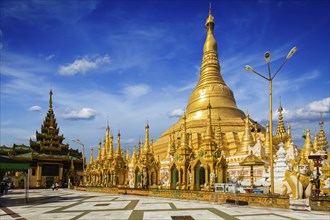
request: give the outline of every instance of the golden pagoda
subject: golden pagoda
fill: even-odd
[[[156,155],[158,155],[163,165],[161,169],[161,182],[171,181],[166,187],[176,188],[174,182],[178,182],[178,188],[200,189],[202,184],[197,184],[196,182],[200,175],[204,177],[198,181],[204,184],[210,184],[211,181],[210,174],[218,176],[214,181],[222,182],[226,180],[227,167],[235,173],[242,168],[237,164],[244,159],[249,153],[249,147],[253,147],[256,143],[257,136],[264,141],[264,136],[265,129],[247,116],[237,107],[233,92],[226,84],[221,75],[221,66],[219,62],[217,43],[214,36],[214,31],[215,23],[210,8],[208,16],[205,23],[206,31],[206,39],[204,44],[202,62],[200,70],[200,78],[188,101],[185,114],[172,126],[164,132],[154,144],[154,150]],[[202,171],[197,178],[196,173],[197,171],[192,168],[198,163],[209,168]],[[178,170],[178,180],[172,178],[173,170]],[[221,163],[220,167],[225,169],[216,168],[216,163]],[[178,163],[181,159],[185,161],[185,165]],[[172,160],[178,160],[174,168]],[[254,130],[256,134],[252,135],[251,130]],[[192,175],[190,179],[188,175]]]
[[[245,116],[244,112],[237,108],[236,102],[232,91],[225,83],[221,75],[221,67],[219,63],[217,44],[213,34],[215,23],[210,9],[209,14],[205,24],[206,30],[206,39],[204,45],[202,61],[199,80],[194,90],[190,96],[186,109],[186,126],[188,131],[192,134],[191,141],[194,146],[193,148],[198,148],[200,144],[199,142],[200,136],[204,131],[207,119],[208,111],[207,107],[209,102],[212,107],[211,112],[212,117],[211,126],[214,127],[219,127],[218,119],[221,118],[220,124],[222,135],[222,139],[225,144],[223,149],[226,154],[226,156],[233,155],[240,151],[241,145],[237,142],[241,137],[245,128]],[[181,126],[184,120],[182,116],[174,125],[164,132],[154,144],[155,152],[162,160],[166,156],[169,139],[169,135],[173,134],[177,135],[181,131]],[[259,125],[257,125],[259,129],[265,130]],[[249,123],[254,124],[252,120]]]

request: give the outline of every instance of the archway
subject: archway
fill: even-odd
[[[176,188],[176,184],[178,181],[178,171],[176,167],[175,166],[172,170],[171,177],[172,177],[171,184],[171,189],[175,189]]]
[[[200,185],[204,185],[205,181],[205,171],[204,167],[203,167],[200,165],[196,167],[195,172],[195,189],[197,190],[201,190]]]
[[[139,168],[136,168],[135,173],[135,187],[137,188],[139,184],[141,181],[140,171]]]

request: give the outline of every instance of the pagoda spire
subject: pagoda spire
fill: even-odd
[[[186,116],[184,113],[183,118],[182,126],[183,130],[181,136],[181,141],[180,145],[182,146],[179,146],[183,149],[184,149],[188,147],[187,138],[186,123]]]
[[[210,97],[210,101],[215,113],[215,117],[220,116],[220,111],[225,113],[223,118],[244,118],[244,112],[243,112],[237,108],[235,99],[232,91],[225,83],[221,75],[221,69],[218,56],[218,47],[214,35],[215,22],[212,13],[211,6],[210,6],[207,19],[205,23],[206,33],[206,37],[203,49],[203,54],[199,80],[189,99],[186,111],[187,122],[207,117],[207,113],[203,107],[207,105],[205,97]]]
[[[278,119],[278,123],[276,132],[276,136],[280,138],[281,140],[286,136],[286,132],[284,124],[283,115],[282,116],[283,109],[281,105],[281,102],[280,105],[278,109],[278,114],[279,112]]]
[[[170,157],[173,156],[175,152],[174,145],[172,139],[172,135],[173,134],[169,133],[168,138],[168,146],[167,153],[165,158],[168,159],[172,158]]]
[[[328,145],[328,141],[326,137],[325,133],[323,129],[323,123],[322,116],[321,114],[320,123],[319,121],[320,130],[317,136],[318,136],[318,147],[316,148],[322,152],[326,152],[328,147],[329,147]]]
[[[106,133],[106,138],[105,136],[106,142],[106,144],[105,144],[107,151],[106,149],[107,155],[107,159],[110,159],[110,161],[113,157],[113,138],[111,134],[110,129],[109,122],[107,122]]]
[[[90,151],[90,163],[93,163],[94,161],[94,148],[92,147]]]
[[[142,152],[146,154],[149,153],[150,153],[150,149],[149,136],[149,127],[148,120],[147,120],[145,128],[145,142],[142,148],[143,148],[142,151]]]
[[[253,137],[251,131],[249,123],[250,122],[249,118],[249,114],[247,112],[245,120],[245,127],[244,132],[242,138],[241,144],[239,152],[239,154],[248,154],[249,148],[249,147],[253,147],[254,143],[253,141]]]
[[[68,152],[69,146],[68,144],[64,144],[62,143],[64,139],[65,139],[63,135],[59,135],[59,129],[57,124],[55,115],[53,109],[53,104],[52,97],[53,93],[50,89],[49,96],[49,108],[46,115],[43,123],[41,126],[41,130],[40,132],[36,131],[36,142],[31,139],[30,140],[30,146],[31,148],[39,153],[42,153],[54,155],[67,154]]]
[[[52,109],[53,108],[52,103],[53,105],[52,97],[53,93],[51,88],[49,94],[50,95],[49,102],[49,109]]]
[[[121,147],[120,138],[121,134],[120,136],[120,130],[118,133],[117,144],[117,148],[115,154],[116,157],[118,157],[122,156],[122,151]]]
[[[101,160],[101,143],[100,141],[98,148],[98,155],[96,160],[99,161]]]
[[[293,141],[292,138],[291,131],[291,127],[292,126],[288,125],[287,132],[287,139],[285,143],[284,149],[287,150],[289,148]]]
[[[212,125],[211,120],[211,111],[212,107],[210,103],[210,101],[207,107],[208,111],[207,120],[207,124],[205,134],[205,139],[208,140],[213,139],[214,136],[213,133]]]
[[[313,145],[311,140],[310,129],[306,129],[305,134],[305,141],[303,147],[301,151],[301,157],[303,157],[307,160],[308,160],[308,156],[311,155],[311,154],[313,150]]]
[[[134,144],[133,151],[131,160],[132,161],[130,162],[134,164],[135,163],[137,159],[136,147]]]

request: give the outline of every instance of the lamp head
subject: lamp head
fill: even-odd
[[[297,51],[297,47],[293,47],[288,54],[286,58],[286,59],[290,59],[296,52]]]
[[[264,55],[265,60],[268,64],[270,61],[270,52],[267,51]]]
[[[249,65],[245,65],[244,69],[247,71],[252,72],[254,72],[254,69],[250,66]]]

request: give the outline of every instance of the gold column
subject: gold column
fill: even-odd
[[[250,179],[251,189],[253,190],[254,181],[254,177],[252,176],[254,176],[253,171],[253,166],[250,166]]]
[[[60,164],[59,167],[59,182],[62,183],[63,175],[63,164]]]
[[[180,186],[182,180],[181,179],[181,167],[178,171],[178,180]]]
[[[37,180],[36,187],[41,187],[41,178],[42,168],[42,164],[39,164],[38,162],[37,167],[36,173],[37,177]]]
[[[206,183],[210,184],[209,179],[209,170],[207,167],[205,170],[205,183]]]

